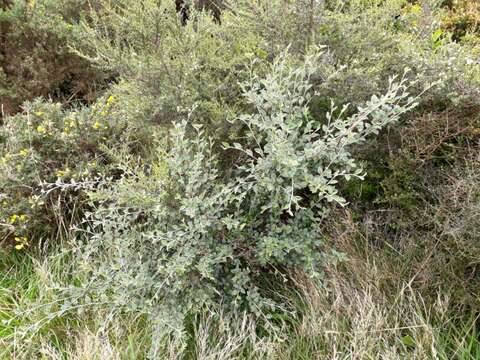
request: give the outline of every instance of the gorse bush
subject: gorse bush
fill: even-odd
[[[411,76],[415,77],[418,87],[416,91],[420,92],[423,84],[437,82],[437,86],[421,99],[422,108],[457,106],[478,102],[478,86],[480,79],[478,67],[472,66],[475,62],[475,56],[471,46],[462,45],[449,41],[448,33],[442,30],[440,22],[419,5],[412,6],[403,1],[391,1],[379,6],[370,6],[360,5],[348,7],[339,12],[335,8],[320,10],[318,29],[315,38],[318,44],[326,45],[331,54],[327,63],[336,71],[329,81],[320,85],[318,89],[320,96],[317,106],[321,109],[329,105],[324,99],[332,98],[339,104],[348,103],[359,105],[370,97],[372,93],[384,92],[390,75],[402,72],[404,67],[411,69]]]
[[[93,102],[97,90],[104,87],[105,80],[109,75],[96,69],[89,63],[80,57],[72,53],[68,47],[68,42],[74,40],[73,24],[81,17],[81,13],[88,8],[86,1],[57,0],[41,1],[1,0],[0,8],[0,102],[3,106],[0,116],[16,113],[24,101],[33,99],[40,96],[53,99],[67,103],[72,100]]]
[[[180,121],[194,109],[190,116],[192,120],[204,122],[206,132],[222,134],[234,132],[225,127],[226,119],[231,118],[242,105],[238,83],[248,78],[247,65],[256,60],[256,72],[261,72],[268,54],[264,48],[265,40],[236,15],[226,13],[222,18],[222,25],[215,24],[209,13],[202,13],[191,9],[192,20],[183,27],[176,13],[174,1],[160,2],[102,1],[98,7],[90,12],[89,18],[81,21],[74,31],[78,33],[81,40],[74,44],[78,53],[98,67],[118,73],[123,82],[122,89],[142,111],[143,119],[166,127],[173,121]]]
[[[480,8],[478,2],[471,0],[460,0],[462,1],[447,2],[446,6],[447,10],[442,17],[442,24],[444,28],[451,32],[454,39],[457,40],[463,40],[471,35],[478,36],[480,33],[480,15],[479,17]]]
[[[134,125],[129,125],[124,121],[116,100],[113,96],[99,100],[89,108],[82,108],[63,110],[61,104],[38,101],[25,104],[24,113],[6,119],[5,123],[0,129],[0,241],[4,244],[16,246],[17,250],[22,250],[28,245],[35,247],[42,239],[51,243],[53,239],[65,237],[80,220],[86,203],[83,188],[95,186],[97,177],[101,175],[113,176],[120,171],[119,166],[124,159],[120,154],[140,154],[148,143],[149,135]]]
[[[107,179],[98,190],[90,194],[90,200],[99,205],[91,216],[91,238],[81,252],[81,268],[85,270],[86,280],[83,289],[94,302],[106,302],[116,311],[134,311],[151,315],[165,334],[175,330],[182,333],[185,315],[220,303],[228,308],[241,309],[258,314],[280,304],[261,288],[258,278],[266,273],[288,269],[302,269],[315,278],[321,273],[323,265],[339,257],[333,249],[325,248],[320,224],[327,211],[326,202],[346,203],[337,193],[338,180],[364,176],[351,154],[352,147],[360,143],[416,106],[416,100],[408,95],[408,84],[405,79],[391,80],[387,92],[380,97],[374,96],[352,116],[344,117],[334,106],[324,122],[310,116],[308,109],[312,96],[311,76],[318,70],[319,55],[307,57],[301,64],[279,59],[272,65],[268,75],[262,79],[253,75],[249,82],[243,84],[243,95],[252,107],[252,111],[237,118],[247,128],[244,143],[224,144],[225,150],[237,153],[238,160],[234,169],[225,173],[219,167],[212,140],[206,137],[200,125],[186,122],[176,123],[170,134],[169,146],[159,148],[159,157],[146,172],[138,166],[126,172],[114,185]]]

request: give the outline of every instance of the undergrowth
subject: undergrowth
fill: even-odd
[[[356,0],[223,2],[214,12],[201,0],[179,13],[176,1],[0,0],[0,359],[479,359],[480,280],[478,274],[480,250],[480,81],[478,7],[475,1]]]

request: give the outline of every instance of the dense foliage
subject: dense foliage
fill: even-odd
[[[0,1],[0,101],[2,105],[0,116],[16,113],[25,100],[32,100],[37,97],[51,98],[66,103],[73,100],[78,101],[93,101],[97,88],[102,88],[102,84],[109,75],[95,70],[88,62],[73,54],[69,49],[67,42],[75,36],[72,31],[73,25],[79,18],[82,11],[87,8],[87,2],[66,0],[52,1],[37,1],[4,0]]]
[[[191,343],[192,332],[204,314],[223,314],[209,319],[221,328],[223,319],[241,314],[256,324],[249,336],[230,353],[255,358],[253,340],[279,336],[279,329],[307,330],[302,317],[322,318],[322,326],[329,326],[325,313],[335,313],[339,333],[356,330],[351,308],[356,302],[345,294],[376,293],[375,306],[391,307],[415,316],[412,308],[398,302],[409,288],[414,306],[435,314],[428,324],[440,324],[450,315],[453,324],[474,322],[480,307],[480,281],[477,270],[480,251],[479,212],[480,71],[477,3],[473,2],[388,0],[310,1],[225,1],[214,12],[201,1],[188,8],[188,20],[173,1],[0,0],[0,102],[3,106],[0,130],[0,245],[6,258],[25,260],[57,254],[64,272],[58,281],[47,282],[50,299],[39,306],[48,313],[26,325],[20,336],[41,336],[46,323],[101,315],[105,326],[119,318],[133,318],[148,334],[137,357],[163,358],[171,339],[186,356],[202,347]],[[449,359],[450,345],[440,350],[411,335],[416,325],[395,319],[401,340],[385,336],[384,344],[359,358],[435,356],[437,349]],[[310,356],[336,357],[337,350],[322,329],[316,330]],[[0,343],[20,333],[0,324]],[[4,316],[0,302],[0,319],[11,325],[27,315]],[[40,353],[33,341],[21,356],[33,358]]]
[[[363,177],[350,152],[352,147],[395,120],[416,105],[413,98],[407,98],[405,80],[396,83],[392,79],[387,93],[380,98],[374,97],[348,119],[341,113],[333,117],[334,107],[323,125],[313,120],[308,111],[311,87],[308,80],[315,71],[319,56],[308,58],[294,69],[289,69],[284,61],[276,62],[265,79],[252,78],[245,88],[244,95],[253,106],[254,113],[240,115],[239,120],[247,126],[246,145],[235,144],[226,148],[238,153],[239,159],[230,176],[222,176],[212,149],[212,142],[206,139],[200,125],[192,124],[198,131],[194,138],[187,135],[187,122],[177,123],[172,131],[170,149],[145,172],[131,171],[112,187],[108,179],[103,189],[92,194],[93,200],[106,202],[93,216],[94,234],[88,243],[84,267],[88,268],[90,281],[86,286],[101,296],[112,294],[113,304],[155,315],[158,323],[171,322],[169,328],[177,329],[183,316],[190,311],[213,305],[218,301],[237,308],[244,304],[257,313],[272,301],[261,297],[255,280],[262,272],[277,269],[301,269],[313,276],[319,272],[332,255],[330,250],[321,250],[324,245],[320,223],[326,210],[325,202],[344,204],[336,185],[341,178]]]

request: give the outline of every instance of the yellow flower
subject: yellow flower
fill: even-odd
[[[44,126],[40,125],[38,126],[37,127],[37,132],[42,134],[46,133],[46,128]]]
[[[56,176],[60,178],[64,176],[69,174],[71,171],[69,167],[65,168],[64,170],[60,170],[56,171]]]
[[[39,117],[41,117],[44,113],[40,111],[39,112],[35,112],[35,115]]]
[[[10,223],[13,223],[11,224],[15,223],[18,218],[18,215],[14,214],[10,216]]]
[[[27,216],[24,214],[23,214],[19,216],[19,220],[23,222],[27,220]]]
[[[111,105],[114,99],[113,95],[110,95],[107,100],[107,101],[106,105],[109,106]]]
[[[15,241],[18,243],[15,247],[15,249],[20,250],[24,248],[26,244],[27,246],[28,244],[28,240],[26,236],[25,236],[21,238],[19,237],[15,237]]]
[[[76,124],[74,119],[69,119],[65,120],[65,124],[66,128],[67,126],[71,128],[73,128],[77,125]]]
[[[2,164],[6,164],[8,161],[9,159],[10,161],[11,156],[8,152],[4,157],[1,158],[1,162]]]
[[[412,8],[410,9],[411,13],[415,14],[416,15],[421,15],[423,11],[421,6],[418,4],[416,4],[410,7]]]
[[[97,120],[92,126],[93,129],[98,129],[100,128],[100,124]]]
[[[25,149],[20,150],[20,155],[24,157],[26,157],[28,154],[29,150],[25,148]]]

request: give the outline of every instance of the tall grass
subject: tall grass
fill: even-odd
[[[54,289],[78,281],[65,275],[69,258],[65,253],[37,259],[2,254],[2,277],[0,281],[0,359],[145,359],[155,348],[154,358],[163,359],[402,359],[478,359],[480,354],[480,342],[478,338],[478,318],[467,310],[454,307],[448,294],[439,291],[434,302],[428,304],[410,282],[400,278],[394,283],[385,277],[395,270],[395,263],[388,262],[388,257],[365,249],[360,263],[359,243],[344,243],[344,249],[348,246],[356,247],[357,255],[338,267],[329,269],[328,280],[321,284],[314,283],[302,274],[292,274],[293,285],[280,294],[289,298],[291,310],[271,319],[267,335],[264,322],[260,323],[246,314],[227,315],[222,313],[206,312],[189,320],[188,333],[185,342],[172,340],[156,345],[150,335],[153,324],[145,319],[119,314],[108,314],[100,309],[87,309],[81,312],[73,311],[62,313],[61,300]],[[381,286],[384,281],[389,283],[389,287]]]

